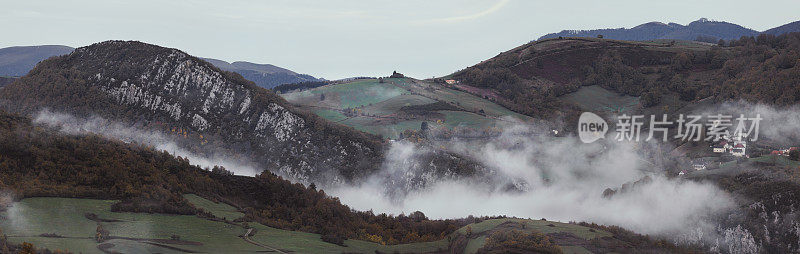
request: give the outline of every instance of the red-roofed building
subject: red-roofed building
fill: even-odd
[[[745,156],[746,152],[746,147],[744,144],[740,143],[737,143],[731,150],[731,154],[734,156],[740,157]]]

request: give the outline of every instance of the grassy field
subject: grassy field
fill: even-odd
[[[293,103],[296,102],[303,104],[325,102],[322,105],[330,106],[341,109],[366,106],[408,93],[407,91],[387,83],[380,83],[374,79],[367,79],[363,80],[357,80],[349,83],[324,86],[299,92],[283,94],[282,96]],[[324,94],[324,100],[321,99]]]
[[[212,213],[216,217],[226,219],[231,221],[240,218],[244,216],[244,213],[239,212],[236,208],[224,203],[216,203],[193,194],[187,194],[183,196],[196,207],[200,208]]]
[[[258,230],[256,235],[252,239],[258,242],[272,246],[279,246],[279,249],[284,250],[301,253],[375,253],[376,250],[381,252],[392,253],[422,253],[440,250],[445,250],[449,247],[447,240],[442,240],[434,242],[394,245],[387,246],[365,241],[353,240],[346,240],[344,247],[321,241],[319,235],[310,233],[281,230],[268,227],[259,224],[253,227]]]
[[[36,246],[56,250],[66,250],[77,253],[103,253],[94,239],[98,222],[87,219],[84,213],[93,213],[103,220],[119,220],[115,222],[103,222],[99,223],[111,236],[124,239],[113,239],[103,242],[113,245],[106,250],[127,253],[185,253],[174,249],[161,247],[148,243],[177,236],[186,243],[163,243],[164,246],[195,252],[226,253],[252,253],[269,251],[264,248],[248,243],[238,236],[245,234],[246,229],[241,226],[191,216],[133,213],[115,213],[110,211],[110,206],[117,201],[109,200],[75,199],[64,198],[28,198],[16,203],[7,212],[3,213],[0,226],[10,241],[15,243],[30,242]],[[323,242],[318,234],[283,230],[272,228],[256,223],[251,223],[252,227],[257,230],[253,240],[279,249],[286,252],[305,253],[373,253],[377,250],[384,252],[416,253],[447,249],[448,242],[444,240],[435,242],[385,246],[365,241],[347,240],[345,247]],[[230,218],[243,215],[229,205],[213,202],[194,195],[186,195],[192,204],[207,210],[216,216],[226,216]],[[42,234],[57,234],[59,238],[39,236]]]
[[[319,109],[314,111],[314,113],[330,121],[336,122],[340,122],[349,118],[340,112],[340,111],[328,109]]]
[[[364,112],[368,114],[383,115],[388,115],[393,114],[401,110],[402,107],[407,106],[422,105],[434,103],[437,101],[420,95],[414,95],[406,94],[391,98],[364,108]]]
[[[0,222],[0,226],[13,242],[27,241],[37,246],[52,249],[66,249],[78,253],[103,253],[97,248],[98,244],[93,238],[98,222],[85,218],[84,213],[93,213],[103,220],[118,220],[118,222],[100,222],[99,224],[114,237],[149,239],[169,239],[173,236],[179,236],[181,240],[203,243],[200,245],[173,244],[169,246],[195,251],[212,252],[234,252],[243,253],[259,251],[263,248],[249,244],[237,236],[245,232],[242,227],[208,220],[193,216],[185,216],[158,214],[128,213],[115,213],[110,211],[110,206],[116,201],[108,200],[74,199],[61,198],[28,198],[17,203],[4,215],[7,219]],[[117,239],[110,243],[115,245],[108,250],[119,251],[123,249],[146,249],[150,252],[173,252],[168,249],[134,240]],[[57,238],[39,237],[39,235],[52,233],[67,238]]]
[[[506,218],[504,219],[496,219],[488,220],[470,225],[473,234],[478,234],[495,228],[501,224],[508,222],[525,223],[526,227],[526,231],[533,232],[537,232],[545,234],[560,232],[568,232],[580,237],[588,240],[599,237],[612,236],[610,233],[599,231],[592,232],[590,228],[581,226],[574,224],[556,222],[539,220],[532,220],[512,218]],[[465,227],[455,231],[461,234],[466,234],[466,227]]]
[[[396,85],[405,89],[429,98],[433,98],[438,101],[450,102],[455,104],[469,112],[477,112],[482,109],[487,116],[494,117],[511,116],[525,121],[530,119],[529,117],[516,113],[490,101],[465,92],[447,88],[440,85],[422,81],[407,79],[387,79],[391,82]]]
[[[352,127],[358,130],[383,136],[385,138],[397,138],[405,130],[419,130],[422,121],[432,122],[442,121],[447,128],[459,127],[476,128],[500,127],[509,117],[524,121],[530,121],[529,117],[515,113],[490,101],[468,93],[448,88],[434,83],[406,78],[388,78],[383,84],[374,79],[358,80],[348,83],[324,86],[304,91],[284,94],[280,95],[294,104],[303,107],[328,120]],[[456,110],[442,110],[430,111],[428,115],[404,114],[402,108],[408,106],[416,106],[432,104],[438,102],[446,102]],[[354,109],[358,114],[345,117],[345,112],[351,113]]]
[[[116,213],[110,211],[110,206],[117,201],[103,200],[60,198],[28,198],[16,203],[7,211],[1,214],[0,227],[13,243],[30,242],[36,246],[56,250],[66,250],[76,253],[103,253],[94,238],[98,224],[108,231],[113,238],[104,242],[109,252],[130,253],[175,253],[196,252],[219,253],[243,253],[270,252],[270,250],[247,242],[240,237],[247,231],[243,226],[205,219],[194,216],[134,213]],[[252,240],[288,253],[386,253],[422,253],[446,251],[450,244],[448,239],[431,242],[395,245],[386,245],[351,239],[345,241],[345,247],[323,242],[318,234],[283,230],[269,227],[256,223],[249,223],[256,230]],[[543,233],[568,232],[585,239],[611,235],[601,231],[592,231],[588,228],[572,224],[544,221],[508,218],[488,220],[469,225],[474,235],[467,244],[467,253],[473,253],[483,245],[489,232],[508,222],[525,223],[526,231]],[[184,195],[193,205],[206,210],[217,216],[223,216],[230,219],[242,215],[235,208],[223,203],[215,203],[195,195]],[[566,253],[582,253],[585,249],[579,246],[563,246]],[[94,213],[105,222],[98,222],[87,219],[84,213]],[[465,234],[466,227],[457,230],[454,234]],[[45,237],[40,234],[55,234],[60,237]],[[180,241],[169,241],[173,236],[179,237]]]
[[[524,224],[525,228],[520,230],[528,232],[536,232],[545,234],[556,233],[571,233],[578,237],[588,240],[600,237],[612,236],[612,234],[607,232],[596,230],[592,230],[589,228],[573,224],[548,221],[510,218],[498,219],[487,220],[482,222],[469,225],[472,232],[473,237],[470,238],[464,253],[474,253],[484,245],[490,231],[495,230],[500,226],[512,222],[519,225]],[[589,251],[580,246],[561,246],[565,253],[588,253]],[[456,231],[459,234],[466,235],[466,226]]]
[[[754,163],[758,162],[762,163],[771,164],[782,167],[793,168],[800,167],[800,162],[791,160],[787,156],[775,155],[767,155],[759,157],[747,159],[747,161],[738,164],[736,160],[727,162],[721,164],[719,168],[723,170],[731,168],[736,168],[737,164],[741,168],[752,168]]]
[[[451,128],[456,127],[467,127],[477,129],[481,129],[491,127],[499,126],[498,120],[481,116],[473,113],[461,111],[440,111],[445,115],[445,119],[444,123],[447,127]]]
[[[722,163],[719,168],[707,170],[702,170],[698,171],[690,170],[686,176],[690,178],[704,178],[720,176],[731,176],[750,171],[757,170],[757,166],[756,163],[763,163],[785,168],[796,168],[800,167],[800,162],[791,160],[786,156],[774,155],[767,155],[759,157],[747,159],[746,161],[738,162],[736,160]]]
[[[763,156],[749,159],[749,161],[753,162],[774,163],[778,166],[790,167],[797,168],[795,167],[800,167],[800,161],[789,160],[788,156],[772,155],[765,155],[767,156]]]

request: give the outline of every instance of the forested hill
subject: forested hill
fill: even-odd
[[[763,32],[764,33],[766,34],[779,35],[787,33],[796,32],[800,32],[800,21],[796,21],[781,26],[769,29]]]
[[[733,40],[721,45],[685,41],[669,42],[640,42],[590,38],[576,38],[550,39],[528,43],[450,75],[468,90],[483,89],[483,93],[495,95],[494,100],[515,111],[532,116],[551,117],[557,113],[575,117],[575,106],[564,100],[562,96],[577,91],[582,87],[595,85],[617,93],[640,98],[638,108],[647,108],[661,105],[661,98],[668,95],[687,103],[707,98],[720,102],[740,99],[782,106],[792,105],[800,101],[800,90],[797,85],[800,77],[800,33],[791,33],[778,36],[767,34]]]
[[[0,90],[0,98],[9,109],[34,115],[42,108],[74,114],[80,117],[98,116],[117,121],[162,129],[166,131],[178,129],[186,136],[196,137],[193,147],[215,144],[237,154],[243,154],[252,158],[265,168],[301,181],[323,180],[328,181],[344,181],[368,174],[378,168],[382,159],[383,145],[380,139],[348,128],[330,123],[313,115],[300,112],[270,91],[258,87],[235,73],[223,71],[204,61],[178,50],[132,41],[108,41],[80,48],[68,55],[51,58],[42,62],[27,75]]]

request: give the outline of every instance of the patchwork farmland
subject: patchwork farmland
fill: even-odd
[[[529,117],[513,112],[486,99],[478,97],[469,93],[452,89],[432,82],[407,78],[387,78],[383,79],[362,79],[342,84],[334,84],[297,92],[282,94],[283,97],[293,104],[310,111],[328,120],[352,127],[358,130],[379,135],[388,139],[397,139],[406,130],[419,131],[424,121],[429,127],[454,131],[460,130],[483,131],[500,130],[504,126],[519,122],[531,121]]]

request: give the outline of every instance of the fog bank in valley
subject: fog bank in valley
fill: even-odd
[[[478,184],[470,179],[455,179],[433,182],[423,189],[412,191],[400,198],[385,198],[390,191],[384,188],[397,179],[375,176],[361,185],[331,189],[327,192],[340,198],[342,202],[360,210],[372,210],[377,213],[406,214],[419,210],[432,218],[459,218],[471,215],[480,216],[506,215],[527,218],[563,221],[582,221],[621,226],[639,233],[662,235],[684,234],[700,227],[712,229],[716,226],[712,219],[734,207],[734,203],[729,195],[713,184],[665,178],[662,173],[653,173],[653,166],[644,155],[637,153],[636,144],[610,141],[585,144],[575,137],[562,137],[518,135],[535,126],[517,126],[509,129],[498,138],[487,142],[449,142],[445,144],[450,149],[477,159],[496,172],[497,176],[488,184]],[[392,144],[386,160],[401,161],[412,158],[415,153],[425,151],[413,143],[399,142]],[[634,182],[646,177],[650,179],[620,191],[622,184]],[[615,195],[604,197],[603,192],[608,188],[619,190]],[[383,171],[398,169],[385,165]],[[395,172],[387,175],[400,176],[404,174]],[[509,185],[518,187],[511,191],[507,190]]]

